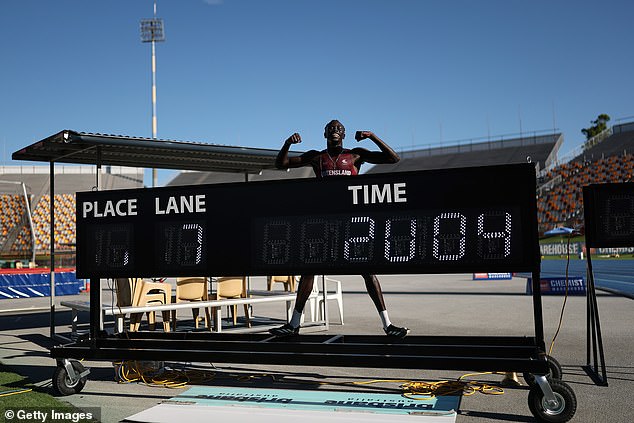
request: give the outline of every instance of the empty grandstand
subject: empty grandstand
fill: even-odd
[[[0,184],[0,205],[2,209],[0,216],[0,258],[31,261],[33,256],[33,244],[35,244],[36,254],[42,256],[47,254],[50,247],[50,182],[48,166],[0,166],[0,180],[25,183],[32,219],[29,223],[28,210],[23,197],[7,184]],[[55,166],[55,250],[74,252],[75,236],[75,192],[93,190],[97,183],[96,167],[92,166]],[[143,186],[143,169],[108,166],[102,169],[99,184],[104,189],[138,188]],[[35,240],[31,237],[33,232]]]
[[[596,140],[590,140],[583,145],[583,152],[575,157],[570,161],[580,162],[591,161],[615,155],[620,156],[634,153],[634,123],[626,123],[612,126],[614,127],[607,128],[603,137],[595,137]]]
[[[439,146],[401,152],[401,161],[396,164],[374,166],[366,173],[373,173],[500,164],[525,162],[528,158],[535,163],[538,174],[538,220],[541,233],[558,226],[582,228],[583,221],[582,187],[591,183],[623,182],[633,180],[634,166],[634,123],[625,123],[608,128],[604,133],[587,141],[576,153],[564,162],[557,160],[557,154],[563,140],[561,134],[555,134],[480,142],[470,142],[447,146]]]
[[[311,168],[303,167],[305,168],[299,168],[284,170],[265,169],[256,174],[242,173],[183,171],[178,174],[170,181],[165,185],[172,186],[193,185],[237,182],[258,181],[284,179],[291,179],[313,177],[314,175]]]
[[[546,169],[543,173],[538,188],[538,221],[542,232],[556,226],[564,226],[582,228],[583,224],[583,213],[582,190],[583,186],[596,183],[619,182],[628,182],[633,180],[634,170],[634,123],[626,123],[608,128],[601,136],[587,141],[582,147],[581,152],[568,161]]]
[[[564,138],[561,133],[541,134],[536,132],[529,135],[523,135],[518,137],[489,140],[483,141],[482,138],[455,143],[449,145],[429,146],[421,149],[399,152],[401,159],[397,164],[374,165],[367,173],[376,173],[406,171],[448,168],[466,167],[530,162],[535,163],[538,171],[550,166],[556,162],[557,154]]]
[[[577,227],[583,224],[582,186],[592,183],[631,181],[634,173],[634,123],[625,123],[611,128],[599,139],[590,140],[579,153],[563,164],[556,158],[563,139],[560,133],[535,134],[492,141],[479,139],[452,145],[439,146],[400,152],[401,160],[398,164],[372,166],[366,173],[372,173],[499,164],[533,162],[539,172],[538,183],[538,219],[541,233],[558,225]],[[42,265],[47,265],[46,256],[50,247],[50,183],[48,166],[0,166],[0,179],[11,183],[0,186],[0,258],[30,261],[34,243]],[[56,251],[67,251],[73,261],[75,238],[75,192],[95,189],[97,182],[96,168],[92,166],[55,166],[55,228],[54,235]],[[313,172],[310,166],[286,171],[265,168],[258,173],[254,168],[246,172],[216,172],[182,171],[167,184],[171,186],[313,177]],[[105,166],[100,175],[101,190],[143,187],[143,169]],[[11,182],[24,182],[32,217],[32,227],[27,218],[28,211],[23,195]],[[31,226],[35,235],[35,241],[31,234]]]

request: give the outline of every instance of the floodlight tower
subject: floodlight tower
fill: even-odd
[[[165,41],[163,24],[163,20],[156,17],[157,6],[156,5],[156,0],[154,0],[154,17],[149,19],[141,19],[140,24],[141,42],[151,42],[151,60],[152,82],[152,90],[151,94],[152,104],[152,138],[156,140],[157,136],[156,98],[156,60],[155,43]],[[154,167],[152,170],[152,186],[157,187],[157,171]]]

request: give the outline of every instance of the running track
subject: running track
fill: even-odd
[[[595,285],[597,289],[604,288],[608,290],[620,292],[634,299],[634,260],[601,260],[593,259],[592,264],[594,275]],[[561,277],[565,276],[566,268],[566,260],[543,260],[541,263],[541,277]],[[568,273],[569,277],[575,277],[580,276],[586,279],[587,265],[586,260],[571,260],[569,266]],[[530,276],[527,274],[522,274],[522,276]]]

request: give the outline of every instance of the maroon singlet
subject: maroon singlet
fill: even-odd
[[[326,149],[321,152],[313,163],[313,169],[318,179],[334,176],[353,176],[358,174],[358,168],[354,165],[355,155],[350,152],[350,150],[345,149],[338,155],[331,158]]]

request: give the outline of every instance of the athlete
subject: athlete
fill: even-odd
[[[371,139],[381,151],[370,151],[363,148],[343,149],[343,141],[345,134],[345,127],[337,120],[333,120],[325,126],[324,136],[327,141],[327,149],[320,151],[312,150],[296,157],[289,157],[288,153],[291,145],[301,143],[301,136],[296,132],[286,140],[276,159],[276,166],[280,169],[301,167],[311,165],[318,179],[327,178],[333,176],[353,176],[358,174],[361,164],[365,162],[374,164],[395,163],[399,161],[399,156],[386,144],[371,131],[358,131],[355,136],[356,141]],[[302,275],[300,280],[293,313],[290,322],[280,327],[269,330],[274,335],[280,337],[295,335],[299,333],[301,318],[305,304],[311,293],[314,281],[314,275]],[[389,336],[400,338],[405,337],[409,332],[408,328],[395,326],[390,321],[379,282],[375,275],[363,274],[366,288],[380,316],[385,333]]]

